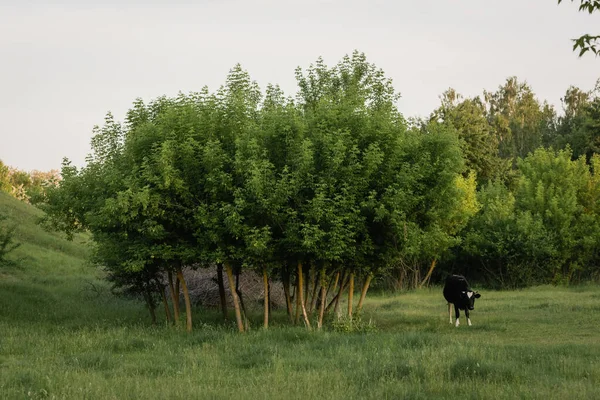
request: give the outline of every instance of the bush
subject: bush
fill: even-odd
[[[14,242],[13,234],[16,227],[14,226],[7,226],[5,223],[7,216],[3,214],[0,214],[0,265],[8,263],[6,256],[12,251],[17,248],[20,244]]]

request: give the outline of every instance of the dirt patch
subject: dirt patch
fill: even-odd
[[[188,269],[183,270],[191,299],[194,304],[206,307],[220,307],[220,301],[216,267],[212,267],[198,270]],[[264,300],[264,287],[262,277],[253,272],[241,272],[239,279],[239,287],[242,294],[244,303],[247,308],[259,308],[263,306]],[[270,279],[270,301],[272,307],[285,307],[285,297],[281,281]],[[229,306],[233,307],[232,300],[226,275],[224,274],[226,298]]]

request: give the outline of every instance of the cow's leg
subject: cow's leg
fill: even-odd
[[[471,326],[472,324],[469,317],[469,312],[468,308],[466,309],[465,310],[465,315],[467,319],[468,326]]]
[[[458,305],[455,304],[454,306],[455,310],[455,314],[456,318],[455,325],[457,327],[460,325],[459,320],[459,315],[460,317]]]
[[[449,319],[449,323],[452,324],[452,304],[450,303],[448,303],[448,309]]]

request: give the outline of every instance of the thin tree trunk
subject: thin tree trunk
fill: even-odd
[[[435,258],[432,262],[428,272],[426,276],[420,284],[419,288],[422,288],[429,280],[430,279],[434,269],[435,269],[437,261]]]
[[[326,297],[326,288],[325,286],[321,286],[321,301],[319,310],[318,325],[318,329],[321,329],[323,324],[323,320],[325,311]]]
[[[354,283],[354,273],[352,272],[351,271],[350,276],[348,294],[348,317],[352,319],[353,303]]]
[[[326,308],[327,313],[333,304],[334,310],[334,314],[338,315],[339,309],[339,298],[340,300],[342,294],[346,289],[348,285],[349,281],[348,281],[347,277],[344,276],[342,281],[341,279],[340,284],[338,292]]]
[[[150,294],[148,289],[146,287],[143,292],[143,295],[148,309],[151,316],[151,320],[153,325],[155,325],[157,321],[156,322],[156,317],[155,308]]]
[[[177,278],[180,283],[183,290],[185,304],[186,310],[186,328],[187,332],[192,332],[192,321],[191,304],[188,289],[182,271],[181,266],[177,266]]]
[[[179,321],[179,304],[178,300],[179,296],[179,292],[175,293],[175,288],[173,282],[173,278],[172,273],[170,270],[166,273],[168,274],[169,287],[171,295],[172,303],[173,303],[174,319],[175,324],[178,325]]]
[[[309,294],[310,286],[310,273],[311,269],[309,268],[305,275],[303,273],[303,282],[305,281],[307,282],[305,284],[303,283],[304,292],[303,295],[303,303],[306,309],[308,309],[309,304],[310,292]]]
[[[236,271],[236,292],[238,296],[240,303],[245,330],[248,331],[250,327],[249,326],[249,321],[247,316],[247,312],[245,306],[242,292],[239,287],[239,282],[240,272],[238,268]]]
[[[231,293],[233,300],[236,319],[237,324],[239,332],[244,332],[244,325],[242,319],[239,302],[238,295],[236,290],[235,285],[233,274],[231,267],[228,263],[224,263],[225,269],[227,275]]]
[[[314,309],[317,295],[317,291],[319,287],[319,281],[316,277],[316,271],[314,271],[313,274],[312,279],[312,283],[313,287],[308,313],[311,315]]]
[[[303,296],[304,294],[302,289],[304,285],[303,284],[303,280],[302,263],[298,261],[298,276],[300,280],[299,283],[299,300],[302,310],[302,314],[307,328],[310,329],[311,327],[306,310],[305,306],[305,302]]]
[[[272,286],[270,280],[268,280],[268,292],[267,292],[269,300],[268,303],[268,308],[269,316],[272,315],[272,300],[271,292]]]
[[[415,289],[418,288],[419,283],[420,279],[420,270],[418,266],[415,266],[413,270],[413,287],[411,288]]]
[[[357,307],[357,312],[360,312],[362,308],[364,300],[365,300],[368,289],[369,289],[370,283],[373,277],[373,274],[369,274],[366,279],[363,286],[361,293],[361,294]]]
[[[293,316],[293,312],[292,301],[290,295],[290,279],[289,272],[285,271],[282,274],[282,282],[285,296],[287,313],[290,319],[290,322],[294,322]]]
[[[329,294],[330,290],[335,290],[337,287],[340,276],[340,272],[338,271],[337,270],[334,280],[333,285],[328,285],[325,297],[327,298],[328,294]]]
[[[302,284],[302,278],[299,276],[297,276],[295,290],[294,289],[294,294],[296,302],[296,306],[294,323],[296,326],[299,322],[301,309],[300,298],[301,300],[302,286],[298,286]]]
[[[228,314],[226,296],[224,284],[223,273],[223,266],[220,262],[217,266],[217,279],[219,290],[221,308],[224,320],[228,320]]]
[[[176,299],[177,309],[179,313],[181,309],[180,299],[180,295],[181,291],[180,286],[180,282],[177,278],[175,281],[175,289]]]
[[[268,328],[269,320],[269,282],[266,267],[263,271],[264,296],[264,328],[266,329]]]
[[[171,323],[172,319],[168,302],[165,292],[166,288],[157,281],[156,280],[156,284],[159,291],[161,295],[162,301],[164,306],[166,319],[168,323]]]
[[[320,282],[321,288],[319,313],[318,317],[318,321],[317,325],[318,329],[322,328],[324,314],[327,294],[327,284],[325,268],[321,270]]]
[[[404,267],[401,267],[398,274],[399,275],[396,284],[396,290],[400,290],[400,291],[404,289],[404,285],[406,274]]]

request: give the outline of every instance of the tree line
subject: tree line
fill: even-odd
[[[45,223],[70,235],[82,230],[91,233],[94,244],[94,261],[107,270],[107,278],[116,286],[144,298],[152,315],[161,302],[167,319],[177,322],[180,317],[179,293],[183,295],[187,330],[192,330],[191,305],[183,268],[217,268],[224,310],[224,285],[229,285],[239,331],[247,330],[248,324],[236,279],[243,270],[262,275],[265,288],[264,327],[269,323],[269,284],[282,282],[290,322],[321,328],[327,312],[339,314],[340,298],[347,295],[347,314],[350,318],[361,309],[372,280],[402,288],[420,287],[450,271],[461,271],[491,285],[510,286],[597,278],[597,256],[600,243],[596,139],[600,131],[600,100],[596,93],[570,88],[565,96],[565,114],[560,116],[546,103],[540,104],[528,86],[512,77],[496,91],[466,100],[450,88],[442,97],[441,105],[426,119],[406,120],[396,107],[398,96],[389,77],[357,51],[330,68],[320,59],[305,70],[296,69],[298,93],[288,98],[277,85],[268,85],[264,93],[239,65],[233,68],[221,88],[144,101],[137,99],[121,124],[108,114],[103,126],[95,128],[90,157],[81,169],[64,160],[59,187],[49,187],[40,206],[46,212]]]
[[[33,204],[44,199],[44,193],[47,187],[58,185],[60,178],[59,170],[42,171],[34,170],[29,172],[10,167],[6,165],[0,159],[0,191],[5,192],[22,201]]]

